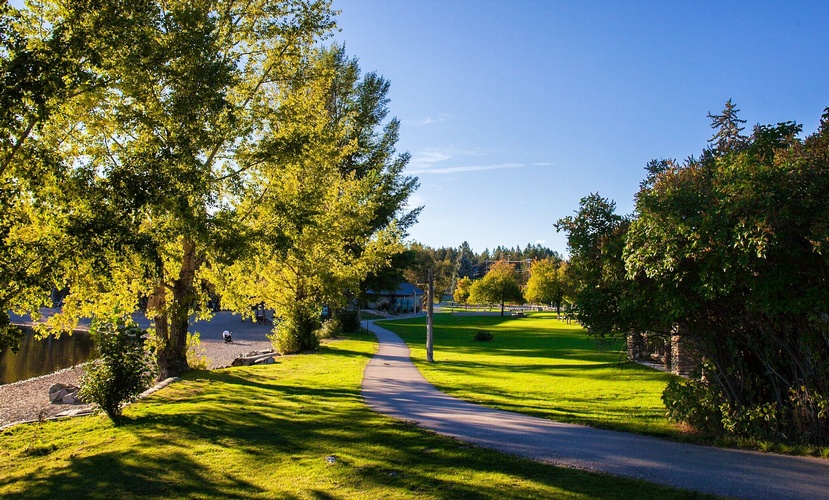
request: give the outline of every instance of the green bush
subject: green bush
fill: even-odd
[[[676,380],[671,380],[663,392],[662,399],[667,409],[667,417],[674,421],[687,424],[701,431],[717,435],[723,434],[722,412],[721,407],[724,400],[714,387],[699,380],[689,380],[681,382]]]
[[[803,437],[805,442],[826,442],[829,435],[829,396],[813,391],[809,391],[806,386],[789,388],[789,400],[792,408],[791,413],[790,425],[793,429],[789,433]]]
[[[298,311],[293,316],[284,318],[274,329],[273,335],[269,336],[276,350],[281,354],[293,354],[316,350],[319,346],[319,339],[316,333],[320,326],[319,320],[315,318],[304,315]]]
[[[329,339],[334,338],[342,332],[340,320],[333,318],[323,321],[321,326],[316,332],[317,337],[320,339]]]
[[[690,425],[698,430],[712,435],[782,443],[822,443],[822,438],[829,428],[829,400],[818,394],[808,393],[802,388],[789,390],[789,406],[774,403],[734,404],[727,400],[715,385],[694,379],[686,381],[670,381],[663,393],[662,399],[668,411],[667,416],[672,420]]]
[[[294,333],[289,320],[282,320],[274,329],[273,333],[270,337],[273,345],[277,352],[281,354],[292,354],[301,352],[301,345],[298,336]]]
[[[739,437],[775,441],[785,440],[785,435],[781,431],[780,409],[776,403],[768,403],[737,408],[733,408],[724,402],[721,406],[723,429],[729,434]]]
[[[474,339],[477,341],[491,341],[493,338],[493,334],[490,332],[486,330],[478,330],[475,335]]]
[[[123,405],[136,400],[139,394],[151,386],[154,379],[154,367],[144,349],[143,335],[147,332],[133,325],[127,327],[122,323],[115,325],[109,322],[92,325],[91,332],[100,357],[86,365],[80,384],[79,396],[82,400],[96,404],[102,410],[114,421],[121,415]]]
[[[351,333],[358,331],[360,327],[360,315],[358,310],[340,310],[337,316],[344,332]]]

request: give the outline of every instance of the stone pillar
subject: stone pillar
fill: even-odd
[[[687,377],[695,367],[696,361],[693,351],[687,340],[681,335],[676,333],[671,336],[671,355],[672,361],[671,372],[679,376]]]
[[[628,361],[632,361],[634,362],[639,360],[643,357],[645,340],[642,334],[638,332],[633,332],[628,334],[627,339],[627,355]]]

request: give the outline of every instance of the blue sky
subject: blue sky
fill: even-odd
[[[749,125],[792,120],[804,125],[805,132],[814,132],[829,98],[829,2],[693,2],[655,1],[651,2],[435,0],[334,0],[340,30],[333,39],[346,45],[347,53],[358,58],[363,72],[375,71],[390,80],[390,114],[402,120],[398,150],[412,153],[408,173],[419,177],[421,186],[411,201],[424,207],[419,223],[410,230],[411,239],[435,247],[456,246],[467,240],[475,251],[538,242],[565,254],[567,239],[552,226],[557,219],[572,214],[581,198],[595,191],[616,201],[620,213],[630,213],[645,163],[654,158],[683,158],[699,154],[712,134],[707,112],[718,113],[730,97]]]

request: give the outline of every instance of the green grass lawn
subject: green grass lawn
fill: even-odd
[[[580,326],[555,319],[555,313],[533,313],[525,318],[467,315],[443,313],[434,317],[434,364],[425,363],[425,317],[377,323],[399,334],[410,346],[415,363],[427,379],[443,391],[463,399],[499,408],[561,421],[647,434],[682,437],[681,427],[666,420],[661,395],[672,375],[627,362],[621,344],[599,346]],[[479,329],[489,330],[495,337],[491,342],[478,342],[473,339]]]
[[[327,343],[318,354],[280,358],[275,365],[190,372],[183,380],[126,409],[123,421],[116,428],[104,415],[17,426],[0,432],[0,498],[41,498],[368,498],[700,498],[704,496],[660,487],[633,480],[552,467],[463,444],[376,414],[365,406],[359,392],[364,366],[377,347],[373,337],[365,334]]]

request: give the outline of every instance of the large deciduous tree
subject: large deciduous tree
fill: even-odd
[[[63,276],[71,288],[61,315],[51,318],[51,325],[67,329],[82,317],[115,310],[129,313],[140,296],[147,297],[147,314],[154,320],[160,378],[185,371],[188,318],[207,298],[208,288],[227,295],[229,304],[241,310],[264,295],[290,319],[310,317],[320,300],[337,299],[371,269],[382,267],[398,249],[403,230],[417,214],[400,212],[417,181],[401,176],[408,156],[393,157],[398,125],[395,120],[385,123],[388,83],[372,73],[358,81],[356,62],[345,59],[340,49],[322,50],[316,45],[334,26],[328,1],[268,0],[207,2],[134,0],[100,3],[32,1],[33,31],[51,32],[65,26],[84,35],[82,62],[91,82],[82,93],[63,98],[29,141],[42,146],[60,160],[66,179],[51,184],[68,196],[57,205],[64,251]],[[242,296],[253,280],[261,290]]]
[[[552,258],[547,258],[533,261],[530,271],[530,275],[524,295],[527,302],[538,304],[552,304],[556,306],[557,315],[559,315],[562,303],[569,290],[567,279],[568,264],[564,261]]]
[[[614,202],[594,193],[580,200],[580,205],[574,216],[566,216],[555,223],[556,230],[567,232],[570,264],[567,270],[568,278],[572,285],[573,300],[578,311],[580,321],[593,334],[601,337],[618,334],[628,328],[621,313],[626,287],[624,266],[621,258],[625,235],[629,222],[627,218],[616,214]]]
[[[517,274],[514,266],[506,261],[498,261],[493,264],[485,276],[481,279],[474,282],[470,288],[470,294],[467,302],[482,304],[483,303],[498,303],[500,306],[500,316],[504,315],[505,304],[508,302],[523,302],[523,296],[520,287],[518,283]]]
[[[273,139],[291,118],[281,114],[283,104],[294,97],[290,92],[292,82],[308,78],[305,62],[315,41],[333,25],[326,2],[238,2],[132,1],[109,6],[117,12],[109,25],[89,26],[100,35],[91,41],[98,50],[98,72],[105,85],[62,108],[60,118],[53,121],[54,133],[64,137],[59,149],[73,169],[74,188],[79,195],[70,207],[68,233],[75,240],[73,265],[67,269],[71,293],[64,301],[63,326],[105,309],[131,311],[138,296],[149,296],[147,313],[154,321],[160,379],[186,370],[186,344],[189,316],[204,298],[203,270],[246,255],[251,245],[275,236],[246,222],[246,209],[264,190],[256,174],[303,152]],[[72,15],[76,9],[110,8],[95,4],[46,2],[49,23]]]
[[[621,238],[625,252],[596,253],[603,245],[587,245],[598,258],[579,274],[587,285],[575,300],[584,313],[580,319],[589,327],[603,330],[642,331],[680,334],[685,346],[697,351],[704,361],[705,377],[682,386],[674,384],[665,392],[666,403],[674,416],[714,432],[779,440],[821,442],[827,440],[827,335],[825,265],[826,217],[823,200],[827,195],[827,114],[823,117],[820,131],[801,142],[796,137],[801,127],[791,122],[755,127],[751,136],[742,136],[734,106],[730,101],[722,115],[710,115],[717,131],[699,160],[691,158],[680,164],[671,160],[652,161],[636,201],[636,214]],[[590,239],[574,218],[564,228],[574,230],[577,245]],[[592,228],[607,227],[602,216],[586,226]],[[610,291],[599,305],[588,298]],[[575,252],[574,269],[586,252]]]
[[[373,72],[361,77],[356,60],[346,58],[342,48],[334,47],[314,54],[309,64],[310,70],[321,76],[299,84],[293,93],[303,98],[285,104],[282,109],[297,119],[287,120],[275,140],[297,143],[304,151],[286,163],[272,165],[259,181],[266,189],[250,208],[251,220],[262,232],[279,231],[273,236],[285,244],[260,243],[254,257],[222,268],[222,274],[231,278],[226,289],[226,299],[242,308],[253,300],[271,306],[282,320],[277,329],[277,347],[286,352],[314,349],[318,343],[313,331],[318,327],[321,305],[340,307],[358,294],[368,276],[377,284],[384,283],[381,272],[404,248],[400,242],[406,228],[413,222],[418,210],[406,211],[403,205],[417,185],[416,179],[401,175],[409,155],[395,155],[398,127],[396,119],[386,123],[388,83]],[[292,203],[287,211],[282,205]]]
[[[693,160],[661,170],[637,195],[637,216],[630,229],[624,256],[630,277],[645,277],[655,284],[651,298],[664,304],[664,319],[693,344],[705,361],[706,379],[688,384],[694,391],[677,388],[665,396],[679,417],[688,417],[688,397],[703,407],[707,422],[694,422],[714,431],[777,440],[826,442],[829,436],[829,337],[826,244],[829,239],[829,211],[824,200],[829,199],[829,113],[824,114],[819,131],[804,140],[798,140],[800,126],[790,122],[755,127],[751,136],[740,140],[723,142],[723,138],[732,137],[736,115],[727,120],[715,115],[713,123],[722,129],[699,161]],[[734,108],[727,106],[724,117]]]
[[[802,127],[792,122],[755,126],[750,136],[743,136],[736,108],[729,100],[722,115],[710,115],[715,133],[699,159],[651,161],[636,200],[636,214],[629,220],[614,214],[613,203],[594,195],[583,199],[577,215],[560,220],[556,228],[567,231],[579,318],[594,334],[641,332],[681,336],[683,345],[700,356],[705,376],[682,383],[671,383],[663,396],[672,416],[708,431],[744,437],[825,444],[829,438],[829,296],[826,271],[829,222],[829,109],[824,113],[819,130],[804,140],[797,139]]]

